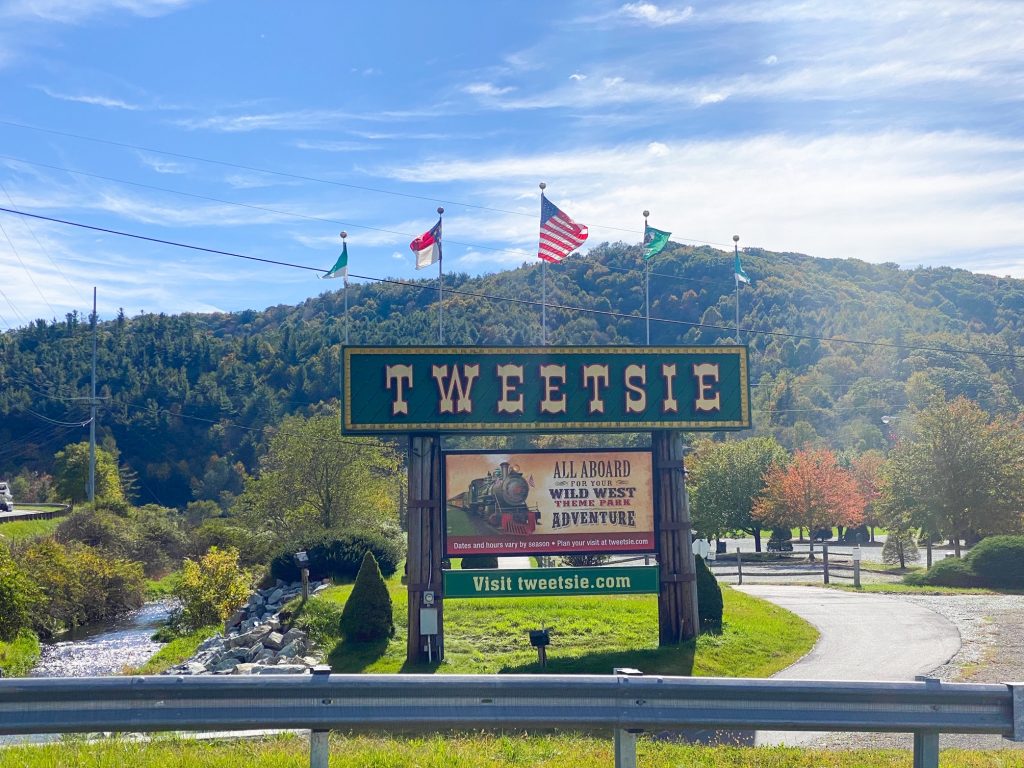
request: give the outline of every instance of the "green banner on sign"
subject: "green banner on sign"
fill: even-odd
[[[658,429],[717,430],[743,429],[751,427],[747,350],[744,346],[693,347],[345,347],[342,355],[342,432],[347,433],[480,432],[620,431]]]
[[[655,594],[659,592],[658,566],[639,566],[635,567],[604,567],[513,570],[460,570],[444,571],[443,578],[445,598],[509,597],[628,594]]]

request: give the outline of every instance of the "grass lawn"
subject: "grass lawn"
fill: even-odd
[[[0,642],[0,669],[5,677],[25,677],[38,660],[40,653],[40,644],[38,639],[31,631],[23,629],[12,642]]]
[[[6,539],[13,540],[42,536],[48,536],[52,534],[61,521],[61,518],[52,518],[48,519],[37,519],[17,520],[0,524],[0,540]]]
[[[196,651],[203,641],[222,629],[221,625],[211,625],[199,629],[192,633],[177,638],[167,643],[142,666],[126,670],[124,674],[141,675],[152,675],[159,674],[191,657]]]
[[[792,663],[810,650],[818,634],[808,623],[774,605],[723,587],[726,619],[720,632],[703,634],[695,643],[659,648],[657,633],[657,599],[655,595],[554,598],[508,598],[447,600],[444,611],[446,652],[444,663],[409,668],[405,663],[407,594],[397,575],[388,580],[397,628],[391,640],[368,644],[347,643],[337,636],[337,621],[353,585],[334,586],[311,600],[300,617],[336,672],[394,673],[404,671],[472,674],[538,672],[536,652],[529,644],[527,631],[544,625],[553,629],[546,670],[554,673],[609,674],[614,667],[633,666],[648,674],[715,676],[766,677]]]
[[[331,735],[330,749],[331,768],[396,768],[410,766],[421,768],[577,768],[582,765],[609,766],[614,763],[611,733],[604,737],[569,734],[520,736],[477,734],[451,734],[404,738]],[[139,768],[298,768],[309,765],[308,741],[302,736],[285,735],[261,739],[197,741],[162,735],[147,743],[116,740],[88,743],[71,739],[49,745],[9,747],[0,751],[0,765],[24,768],[105,768],[128,765]],[[825,751],[796,748],[695,747],[639,738],[637,763],[647,768],[908,768],[913,764],[910,751],[882,750]],[[941,763],[948,768],[1024,768],[1024,751],[974,752],[944,749]]]

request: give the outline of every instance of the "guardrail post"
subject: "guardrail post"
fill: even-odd
[[[736,550],[737,576],[738,574],[738,585],[743,585],[743,580],[741,552],[739,546]]]
[[[1024,742],[1024,682],[1006,683],[1012,694],[1012,708],[1013,730],[1012,735],[1004,738],[1018,742]]]
[[[939,733],[935,731],[914,731],[914,740],[913,768],[939,768]]]
[[[310,735],[310,768],[329,768],[329,730],[311,730]],[[325,680],[329,675],[331,670],[328,665],[319,665],[313,669],[313,675]]]
[[[636,768],[637,764],[636,748],[637,736],[643,730],[615,728],[614,733],[614,744],[615,768]],[[631,668],[615,668],[613,673],[619,676],[627,676],[632,677],[643,676],[642,671]]]
[[[830,584],[829,571],[829,567],[828,544],[823,542],[822,547],[823,573],[824,584]]]

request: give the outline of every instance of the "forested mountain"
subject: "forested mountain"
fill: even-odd
[[[755,432],[775,434],[788,447],[814,442],[856,450],[886,447],[881,417],[926,400],[936,391],[973,398],[991,412],[1016,413],[1024,396],[1024,380],[1017,368],[1024,329],[1024,281],[975,274],[950,268],[904,270],[894,266],[747,249],[743,254],[744,268],[754,283],[741,289],[742,340],[751,347]],[[343,300],[339,289],[300,304],[229,314],[120,316],[100,324],[98,367],[100,410],[97,430],[106,447],[119,449],[121,463],[138,474],[138,501],[180,506],[192,499],[216,499],[240,492],[242,473],[253,469],[264,439],[263,430],[293,411],[305,413],[338,394],[339,350],[344,334]],[[87,436],[86,429],[66,424],[87,420],[91,345],[88,319],[73,314],[60,321],[40,321],[0,336],[0,475],[50,470],[54,452]],[[547,268],[548,304],[596,311],[548,308],[548,343],[617,345],[644,343],[644,282],[638,247],[611,243]],[[651,263],[652,344],[712,344],[735,341],[732,254],[705,247],[671,246]],[[540,339],[540,306],[541,274],[539,263],[483,277],[446,274],[445,339],[448,344],[537,344]],[[349,287],[352,344],[434,344],[437,339],[436,283],[426,280],[414,287],[390,283],[357,284]],[[876,345],[823,341],[821,337],[862,340]]]

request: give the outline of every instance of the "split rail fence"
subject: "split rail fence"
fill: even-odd
[[[636,766],[636,733],[696,729],[910,732],[914,734],[914,768],[935,768],[939,763],[939,733],[998,734],[1015,741],[1024,741],[1024,683],[978,684],[923,682],[849,682],[657,677],[622,668],[609,676],[508,675],[332,675],[323,667],[312,675],[278,676],[133,677],[0,680],[0,735],[86,732],[224,731],[256,729],[310,729],[310,768],[327,768],[329,730],[402,732],[462,729],[596,730],[606,728],[614,731],[616,767]]]

